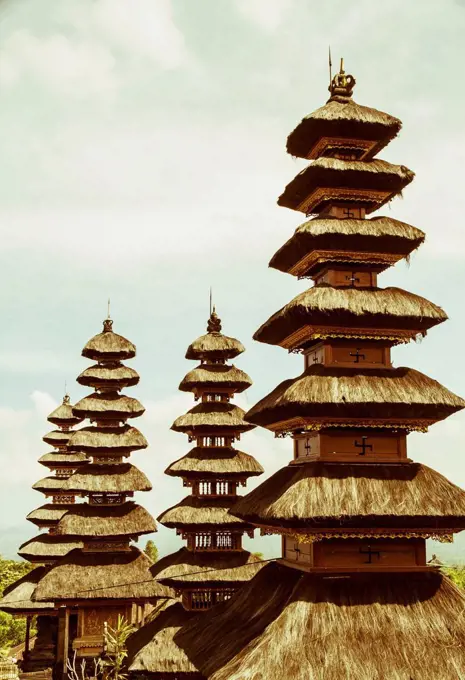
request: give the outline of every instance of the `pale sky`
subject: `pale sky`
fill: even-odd
[[[463,170],[465,151],[463,63],[465,0],[330,0],[0,0],[0,268],[3,284],[0,291],[0,453],[1,459],[0,552],[12,557],[19,544],[37,532],[23,516],[46,501],[29,486],[48,472],[35,461],[48,448],[40,439],[49,428],[44,418],[62,397],[65,379],[74,402],[86,394],[73,380],[88,363],[79,356],[84,343],[101,328],[109,295],[116,329],[137,344],[138,356],[131,364],[141,373],[141,385],[131,391],[148,409],[137,425],[149,439],[150,448],[131,459],[150,476],[155,490],[136,499],[156,515],[185,496],[181,481],[162,476],[167,464],[190,450],[186,437],[169,431],[172,420],[193,405],[191,398],[176,391],[180,380],[194,364],[183,359],[188,343],[204,332],[208,311],[208,289],[211,284],[225,333],[239,337],[249,350],[235,361],[255,382],[240,402],[246,409],[284,379],[299,374],[303,359],[252,341],[252,334],[264,320],[309,284],[266,268],[270,258],[303,220],[299,213],[276,207],[276,197],[305,163],[285,154],[286,136],[304,115],[324,104],[328,96],[328,44],[335,63],[344,55],[346,70],[357,78],[354,99],[402,118],[404,130],[379,157],[410,167],[417,177],[403,196],[381,211],[427,231],[427,242],[410,261],[382,275],[380,285],[397,285],[443,305],[451,320],[433,330],[422,343],[393,350],[394,364],[418,368],[464,397],[465,377],[463,366],[465,251]],[[465,417],[463,412],[432,428],[429,434],[409,435],[409,456],[433,467],[461,486],[465,486]],[[241,440],[239,448],[256,456],[269,474],[287,463],[291,455],[291,440],[276,440],[264,430],[256,430]],[[465,559],[464,535],[451,547],[433,544],[433,551],[451,559]],[[155,539],[163,555],[180,545],[174,531],[161,528]],[[276,537],[253,543],[271,557],[279,553]]]

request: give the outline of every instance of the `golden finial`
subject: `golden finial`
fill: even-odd
[[[104,320],[103,325],[103,332],[112,332],[112,329],[113,321],[110,316],[110,298],[108,298],[107,311],[107,318]]]
[[[344,61],[341,56],[340,65],[340,71],[332,79],[328,88],[331,94],[331,97],[336,97],[334,96],[349,98],[352,96],[353,89],[356,83],[355,78],[351,75],[346,75],[344,68]]]
[[[66,405],[70,403],[70,397],[67,390],[67,382],[65,379],[64,388],[64,392],[63,401],[62,403]]]

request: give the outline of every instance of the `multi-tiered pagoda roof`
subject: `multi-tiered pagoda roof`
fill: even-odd
[[[465,640],[462,622],[465,597],[426,557],[426,538],[448,542],[465,527],[465,492],[431,469],[407,457],[407,438],[410,431],[423,430],[465,407],[465,401],[429,377],[413,369],[392,367],[391,348],[422,335],[447,318],[440,306],[398,288],[378,288],[378,274],[407,256],[424,241],[424,234],[415,228],[387,217],[365,218],[399,194],[413,180],[413,172],[401,165],[393,165],[373,157],[400,131],[400,120],[354,103],[351,94],[356,80],[341,69],[330,84],[330,101],[299,124],[288,140],[288,153],[313,160],[286,188],[278,203],[312,216],[273,257],[270,265],[299,278],[313,278],[314,286],[298,296],[261,326],[254,338],[304,355],[304,372],[296,378],[284,381],[245,415],[247,421],[293,439],[294,460],[232,506],[232,513],[246,522],[282,536],[282,559],[263,568],[258,575],[229,601],[187,625],[174,639],[209,680],[229,680],[282,678],[330,680],[348,677],[360,680],[409,678],[447,680],[465,675]]]

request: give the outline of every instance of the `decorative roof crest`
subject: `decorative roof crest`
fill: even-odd
[[[340,67],[340,71],[332,79],[328,88],[331,94],[331,97],[338,96],[349,98],[352,96],[354,85],[355,87],[356,81],[352,75],[345,73],[343,66],[343,58],[341,58]]]
[[[107,318],[104,320],[103,325],[103,331],[104,333],[108,332],[112,332],[113,321],[110,317],[110,297],[108,300],[108,309]]]
[[[208,321],[207,326],[207,333],[220,333],[222,328],[221,321],[216,312],[214,305]]]

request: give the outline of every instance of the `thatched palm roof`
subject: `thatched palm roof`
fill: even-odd
[[[400,120],[386,113],[358,104],[350,98],[335,97],[331,99],[323,106],[306,116],[289,135],[287,141],[287,152],[293,156],[305,158],[309,156],[316,143],[323,137],[371,140],[378,142],[370,154],[376,153],[398,134],[402,124]]]
[[[389,421],[394,420],[401,426],[409,420],[424,420],[432,424],[465,407],[465,401],[445,388],[438,382],[415,370],[408,368],[382,369],[370,369],[334,368],[316,364],[311,366],[298,377],[284,381],[258,403],[246,414],[246,418],[256,425],[268,427],[293,418],[310,422],[314,419],[319,422],[352,418],[357,419],[360,427],[360,421],[376,419]]]
[[[242,392],[252,385],[252,381],[246,373],[232,365],[203,364],[189,372],[180,383],[179,390],[184,391],[194,391],[198,388],[229,388],[237,393]]]
[[[152,561],[135,547],[131,547],[130,551],[117,553],[91,553],[74,550],[50,570],[41,580],[34,594],[34,599],[39,601],[48,600],[58,601],[102,599],[127,599],[144,601],[173,596],[171,589],[154,581],[150,573]]]
[[[82,428],[73,433],[69,441],[68,447],[71,450],[85,451],[88,455],[119,455],[117,454],[126,455],[132,451],[147,448],[148,442],[138,429],[127,425],[119,427],[112,427],[90,426]]]
[[[248,522],[266,525],[297,527],[310,527],[322,530],[327,528],[370,527],[413,527],[418,529],[444,527],[450,529],[465,528],[465,492],[429,467],[416,463],[389,465],[330,463],[315,461],[300,466],[290,465],[278,471],[241,499],[232,508],[233,514]]]
[[[106,419],[111,420],[118,419],[123,420],[130,418],[141,416],[145,411],[143,405],[136,399],[125,395],[121,395],[116,391],[114,392],[94,393],[80,400],[73,408],[73,412],[85,418],[104,420]]]
[[[189,433],[213,433],[216,431],[225,431],[230,430],[241,434],[254,428],[243,420],[244,413],[243,409],[231,403],[221,402],[202,402],[190,410],[185,414],[177,418],[170,429],[178,432]]]
[[[194,341],[188,348],[185,357],[186,359],[195,360],[203,359],[207,360],[218,359],[232,359],[246,350],[241,342],[234,338],[226,336],[221,333],[212,332],[201,336]]]
[[[120,505],[104,506],[84,504],[76,504],[60,519],[56,531],[63,535],[71,535],[81,537],[131,537],[151,533],[157,531],[155,521],[146,509],[132,502],[127,502]]]
[[[174,637],[175,641],[210,680],[269,680],[273,678],[292,678],[298,680],[384,679],[449,680],[465,677],[465,629],[463,625],[465,595],[440,573],[430,572],[409,575],[392,573],[368,574],[363,577],[327,578],[303,573],[298,570],[271,563],[229,600],[196,618]]]
[[[294,273],[294,268],[300,276],[306,275],[305,261],[313,251],[335,251],[333,260],[344,261],[344,253],[347,253],[345,261],[356,261],[356,253],[372,254],[385,253],[400,257],[407,257],[424,242],[425,234],[421,230],[392,218],[380,216],[368,219],[357,219],[315,218],[304,223],[298,227],[293,235],[275,254],[270,261],[269,266],[284,272]]]
[[[72,508],[74,504],[46,504],[29,513],[26,518],[28,520],[40,527],[53,526],[57,524],[66,512]]]
[[[20,545],[18,552],[19,556],[31,562],[50,562],[58,560],[66,555],[71,551],[75,549],[80,549],[84,546],[80,540],[64,536],[48,534],[41,534]]]
[[[134,344],[122,336],[115,333],[111,330],[113,322],[108,318],[104,323],[104,328],[103,332],[91,338],[87,343],[82,351],[82,356],[89,358],[95,361],[119,361],[132,358],[136,355],[136,348]]]
[[[76,416],[73,412],[73,408],[70,402],[69,395],[64,396],[63,403],[59,406],[48,416],[47,420],[52,423],[59,426],[66,426],[70,427],[81,422],[82,418]]]
[[[231,529],[237,527],[247,531],[247,527],[242,521],[232,516],[228,512],[231,507],[240,497],[201,498],[194,496],[188,496],[176,505],[161,513],[157,519],[162,525],[172,528],[186,528],[190,527],[197,528],[203,527],[211,529],[223,525],[225,529]]]
[[[187,678],[191,680],[200,680],[204,677],[200,674],[184,652],[176,644],[173,639],[174,635],[189,621],[198,613],[185,610],[181,604],[177,602],[167,606],[164,610],[130,636],[127,642],[128,656],[126,660],[126,666],[132,674],[148,674],[153,678]]]
[[[126,366],[117,361],[112,364],[95,364],[84,370],[77,378],[77,382],[82,385],[97,388],[104,386],[112,386],[116,389],[137,385],[139,381],[139,374],[132,368]]]
[[[263,563],[255,558],[251,553],[246,551],[234,552],[219,552],[211,553],[195,552],[184,548],[161,559],[150,569],[154,578],[173,587],[188,586],[211,586],[241,583],[251,580],[262,567]]]
[[[253,337],[257,341],[275,345],[281,343],[292,334],[308,326],[325,326],[330,334],[331,328],[340,333],[341,327],[348,327],[348,333],[356,333],[355,328],[396,331],[405,330],[418,333],[423,332],[446,320],[447,316],[442,308],[424,298],[396,287],[368,289],[344,287],[338,288],[322,284],[310,288],[297,296],[267,320],[256,332]],[[308,337],[300,341],[300,345],[307,343],[312,339],[312,332],[309,328]]]
[[[122,493],[138,491],[150,491],[152,487],[151,483],[144,473],[134,466],[129,463],[102,465],[92,463],[82,467],[64,482],[63,489],[64,490],[80,493]]]
[[[394,164],[378,159],[360,161],[339,159],[326,157],[320,157],[315,160],[295,177],[286,187],[283,193],[278,200],[278,205],[298,210],[300,205],[316,188],[327,188],[362,189],[385,193],[385,198],[371,202],[367,199],[367,212],[377,209],[397,195],[414,179],[414,173],[404,166]],[[320,205],[315,205],[311,212],[318,212]]]
[[[47,476],[33,484],[32,488],[40,492],[45,493],[57,491],[61,491],[62,488],[65,481],[65,477],[51,476]]]
[[[79,452],[74,452],[70,453],[66,452],[54,451],[43,455],[39,458],[38,462],[46,467],[53,469],[59,467],[64,467],[77,468],[89,462],[90,462],[85,453]]]
[[[2,598],[0,600],[0,611],[15,614],[26,614],[35,613],[42,614],[51,613],[54,608],[53,602],[33,602],[31,598],[39,581],[44,575],[50,567],[38,566],[28,573],[4,589]]]
[[[245,478],[262,474],[264,469],[253,456],[231,448],[201,447],[194,447],[189,453],[174,462],[165,470],[165,474],[172,476],[199,478],[203,479],[211,477],[232,477]]]
[[[61,430],[53,430],[42,437],[43,441],[53,446],[63,446],[67,444],[70,438],[70,436],[74,433],[70,432],[66,432]]]

